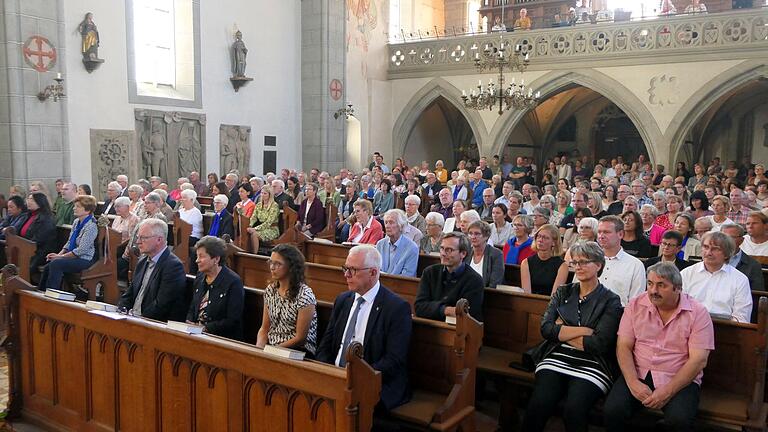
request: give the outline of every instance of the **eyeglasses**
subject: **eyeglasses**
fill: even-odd
[[[137,241],[140,242],[146,241],[146,240],[157,237],[159,238],[162,236],[155,235],[152,235],[148,236],[137,236]]]
[[[457,251],[459,249],[456,249],[448,247],[442,247],[441,245],[440,250],[440,252],[444,252],[448,254],[451,254]]]
[[[365,270],[373,268],[374,267],[353,268],[355,267],[342,266],[341,269],[344,275],[350,274],[348,275],[352,276],[355,276],[358,271]]]
[[[679,247],[679,245],[675,243],[663,242],[661,242],[661,246],[664,247],[674,248]]]
[[[569,262],[569,265],[573,267],[581,267],[585,266],[590,263],[591,263],[595,262],[591,260],[573,260]]]
[[[478,237],[482,236],[482,233],[480,232],[474,231],[470,231],[469,233],[468,231],[468,236],[471,237]]]
[[[268,258],[267,263],[270,268],[280,268],[284,266],[284,263],[278,261],[274,261]]]

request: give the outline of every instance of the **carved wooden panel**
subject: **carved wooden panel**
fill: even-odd
[[[335,430],[334,407],[333,401],[271,383],[248,377],[245,382],[244,391],[244,398],[248,414],[244,420],[244,427],[246,431],[269,432],[327,430]],[[278,414],[282,412],[288,412],[287,418]],[[267,417],[270,421],[264,421]]]

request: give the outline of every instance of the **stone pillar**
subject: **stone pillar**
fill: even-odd
[[[332,172],[338,171],[345,163],[344,122],[334,120],[333,113],[344,106],[346,96],[344,88],[339,92],[338,85],[331,86],[332,81],[336,80],[340,83],[345,83],[345,41],[346,3],[335,0],[317,0],[301,2],[302,26],[302,45],[301,49],[302,63],[302,154],[303,166],[305,170],[315,167]],[[338,101],[331,95],[338,96]]]
[[[59,71],[63,74],[65,93],[67,88],[64,57],[66,53],[63,17],[63,0],[0,0],[0,67],[0,192],[6,193],[10,184],[21,184],[27,187],[32,180],[44,180],[52,189],[55,179],[70,177],[70,158],[67,128],[67,104],[65,99],[54,102],[52,98],[42,102],[35,96],[53,81]],[[52,46],[55,50],[55,62],[51,63]],[[28,48],[26,58],[23,49],[26,44]]]

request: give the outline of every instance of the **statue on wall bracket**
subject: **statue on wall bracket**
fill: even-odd
[[[232,63],[233,75],[230,79],[236,92],[244,85],[253,80],[245,75],[246,63],[246,59],[248,50],[242,39],[242,33],[238,30],[235,34],[235,41],[232,45],[231,51],[232,57]]]
[[[86,69],[90,73],[97,68],[106,60],[98,58],[98,49],[100,41],[98,30],[96,25],[93,20],[93,12],[87,12],[83,20],[78,27],[78,31],[82,38],[81,52],[83,57],[82,61]]]

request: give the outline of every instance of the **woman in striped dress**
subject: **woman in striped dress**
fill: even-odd
[[[615,356],[616,337],[622,312],[620,298],[597,281],[598,273],[605,264],[604,253],[596,242],[587,242],[574,244],[570,249],[570,265],[575,269],[576,277],[581,282],[563,285],[555,292],[542,319],[541,330],[544,342],[534,350],[532,355],[535,366],[535,385],[525,416],[521,431],[542,431],[561,400],[565,398],[563,417],[566,431],[587,431],[589,410],[599,398],[607,394],[618,373]]]

